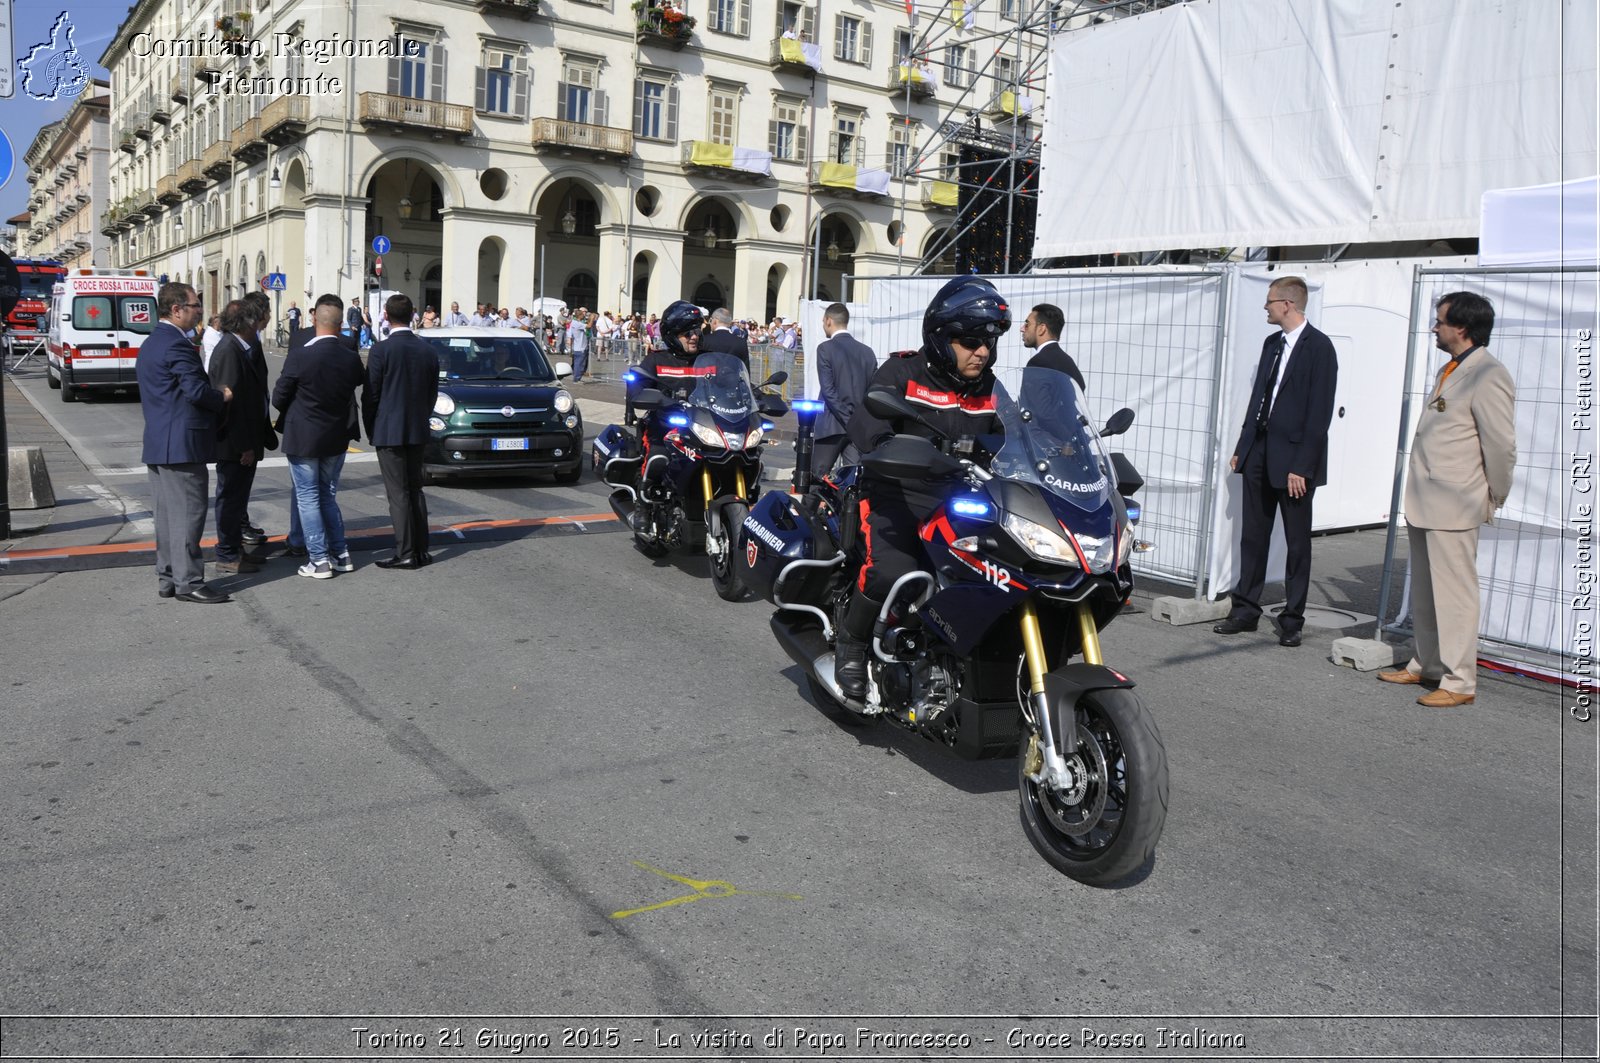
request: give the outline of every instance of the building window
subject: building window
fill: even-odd
[[[948,149],[940,151],[939,158],[939,164],[940,178],[945,181],[958,183],[961,178],[959,149]]]
[[[861,112],[840,110],[835,112],[829,155],[830,161],[843,164],[858,166],[864,165],[865,146],[860,135],[862,116]]]
[[[968,61],[966,45],[952,44],[945,47],[946,66],[945,82],[953,87],[964,88],[969,85]]]
[[[814,14],[816,9],[814,5],[800,3],[795,0],[781,0],[779,7],[778,35],[813,42],[815,35]]]
[[[558,88],[558,119],[584,124],[607,125],[605,93],[597,88],[599,69],[597,61],[583,59],[567,59],[563,64],[563,76]]]
[[[437,32],[420,29],[407,29],[397,33],[398,54],[389,60],[389,94],[416,99],[442,101],[445,79],[445,51],[436,41]]]
[[[995,77],[1000,89],[1011,89],[1015,87],[1014,83],[1016,71],[1016,64],[1013,57],[995,56]]]
[[[913,41],[912,33],[907,30],[896,30],[894,34],[894,44],[895,64],[900,65],[908,64],[911,60]]]
[[[731,145],[736,143],[737,126],[738,92],[730,88],[714,87],[710,90],[708,111],[709,117],[708,140],[714,144]]]
[[[835,29],[835,58],[842,61],[866,65],[871,64],[872,25],[857,17],[841,14],[836,16]]]
[[[897,116],[891,120],[890,152],[889,157],[891,174],[897,178],[907,176],[910,172],[917,129],[916,123],[908,123],[903,117]]]
[[[750,34],[750,18],[751,4],[750,0],[711,0],[708,15],[708,28],[714,32],[747,38]]]
[[[647,139],[675,142],[677,137],[678,88],[671,83],[670,75],[650,74],[640,77],[636,83],[634,132],[636,136]]]
[[[774,104],[773,116],[769,123],[769,150],[775,159],[802,162],[806,161],[806,127],[804,121],[804,101],[796,98],[776,97]]]
[[[529,72],[525,49],[492,43],[484,43],[481,67],[478,71],[476,108],[481,112],[519,118],[525,118],[528,112]]]

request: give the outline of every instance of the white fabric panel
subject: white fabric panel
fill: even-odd
[[[1068,225],[1041,227],[1032,252],[1038,257],[1197,247],[1325,244],[1476,235],[1479,199],[1486,188],[1546,182],[1596,171],[1595,0],[1406,0],[1230,0],[1226,3],[1185,4],[1060,35],[1052,44],[1041,162],[1041,216],[1071,219]]]
[[[1597,203],[1600,199],[1600,178],[1591,177],[1560,183],[1523,188],[1493,190],[1483,193],[1478,264],[1482,266],[1531,266],[1594,265],[1600,258],[1600,217],[1597,213]]]
[[[732,163],[733,167],[742,171],[771,176],[772,170],[772,155],[769,151],[735,146],[733,150],[733,156]]]
[[[884,195],[889,195],[890,174],[887,170],[867,168],[862,168],[857,170],[856,187],[858,191]]]

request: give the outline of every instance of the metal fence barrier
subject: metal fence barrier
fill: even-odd
[[[1511,372],[1516,388],[1517,459],[1510,496],[1491,524],[1481,529],[1478,556],[1481,607],[1479,656],[1556,675],[1573,675],[1576,625],[1593,621],[1593,604],[1580,611],[1579,585],[1584,570],[1593,575],[1591,520],[1577,521],[1581,505],[1593,506],[1594,418],[1580,419],[1580,411],[1594,408],[1589,346],[1596,324],[1599,269],[1585,267],[1561,269],[1487,268],[1446,270],[1417,268],[1414,277],[1404,401],[1393,478],[1393,494],[1379,602],[1379,633],[1410,637],[1410,570],[1399,512],[1414,433],[1444,355],[1433,351],[1434,308],[1439,295],[1465,290],[1484,295],[1495,309],[1495,324],[1488,350]]]

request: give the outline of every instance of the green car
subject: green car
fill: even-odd
[[[431,436],[424,453],[425,474],[430,478],[451,474],[549,473],[562,483],[576,483],[582,475],[582,416],[571,393],[560,384],[572,371],[566,362],[551,365],[538,341],[522,330],[473,327],[421,329],[417,334],[437,347],[439,358],[439,395],[429,422]]]

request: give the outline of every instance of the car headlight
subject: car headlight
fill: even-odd
[[[449,395],[441,392],[437,397],[433,409],[434,413],[444,417],[449,417],[456,411],[456,401]]]
[[[693,434],[703,445],[720,448],[725,446],[723,434],[717,428],[695,421],[692,425]]]
[[[437,416],[429,417],[428,424],[430,431],[435,432],[443,432],[446,428],[446,424],[445,420]]]
[[[751,449],[757,447],[764,437],[764,430],[760,427],[756,427],[751,430],[744,442],[744,449]]]
[[[1006,516],[1004,527],[1032,556],[1050,563],[1081,567],[1076,553],[1069,542],[1059,533],[1011,512]]]
[[[579,423],[579,417],[575,414],[568,414],[565,419],[564,423],[569,430],[577,427]]]
[[[572,394],[564,390],[557,392],[554,399],[554,407],[557,412],[561,414],[565,414],[571,411],[574,405],[574,400]]]

